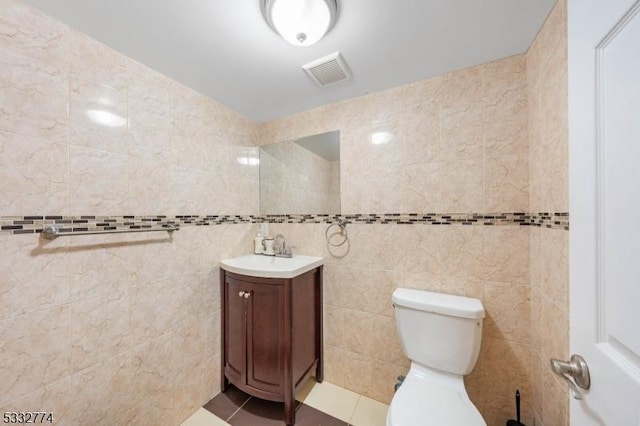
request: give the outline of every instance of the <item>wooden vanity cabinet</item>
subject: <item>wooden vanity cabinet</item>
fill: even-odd
[[[245,392],[259,398],[284,403],[286,425],[295,424],[295,392],[312,374],[319,383],[323,380],[322,343],[322,266],[310,271],[290,279],[252,277],[229,272],[221,269],[222,332],[221,375],[221,391],[226,391],[230,383]]]

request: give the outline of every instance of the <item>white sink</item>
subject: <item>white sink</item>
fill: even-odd
[[[292,278],[302,274],[322,265],[324,261],[323,257],[301,256],[296,255],[291,258],[285,258],[272,256],[256,255],[247,255],[220,261],[221,268],[229,272],[256,277],[273,278]]]

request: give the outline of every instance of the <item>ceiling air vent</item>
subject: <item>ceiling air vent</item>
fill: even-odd
[[[329,55],[304,65],[303,68],[313,81],[321,86],[325,86],[343,80],[350,78],[351,74],[347,65],[344,59],[338,51]]]

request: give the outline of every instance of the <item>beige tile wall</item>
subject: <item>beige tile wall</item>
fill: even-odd
[[[247,252],[255,230],[250,224],[204,227],[185,227],[170,238],[165,233],[66,237],[48,243],[32,235],[2,235],[0,251],[0,411],[53,411],[57,425],[178,424],[215,394],[219,383],[219,308],[217,260]],[[258,212],[258,170],[236,162],[237,155],[258,154],[251,139],[255,125],[232,111],[16,1],[0,0],[0,215],[50,215],[253,214]],[[111,127],[95,123],[86,112],[93,109],[111,112]]]
[[[568,164],[567,83],[567,19],[566,0],[560,0],[550,14],[526,55],[527,66],[530,144],[530,198],[531,208],[536,211],[568,211]],[[532,382],[533,386],[533,405],[537,425],[569,425],[569,398],[566,384],[550,372],[549,358],[569,359],[569,270],[568,266],[569,232],[560,230],[532,229],[531,242],[531,328],[533,354]]]
[[[397,338],[390,294],[398,287],[426,289],[476,297],[484,301],[487,311],[481,356],[473,373],[467,379],[468,391],[490,425],[503,425],[513,414],[515,388],[522,392],[524,421],[533,424],[529,265],[530,229],[517,227],[400,225],[348,225],[349,247],[327,250],[324,225],[271,225],[272,233],[282,233],[305,253],[325,255],[325,359],[327,380],[386,403],[390,401],[397,375],[406,373],[408,363]],[[343,213],[435,212],[439,213],[529,211],[529,161],[526,62],[520,55],[262,124],[256,140],[270,143],[337,129],[341,131],[341,201]],[[388,143],[376,145],[377,132],[387,132]]]
[[[566,168],[566,22],[564,2],[557,6],[526,56],[522,55],[332,105],[257,126],[233,112],[13,0],[0,0],[0,155],[0,215],[51,214],[146,214],[257,213],[257,170],[238,165],[236,156],[256,153],[251,141],[267,143],[338,129],[342,137],[341,193],[343,213],[435,212],[567,211]],[[81,424],[90,412],[93,423],[111,424],[133,419],[135,424],[157,424],[159,418],[177,423],[217,389],[219,347],[217,283],[216,262],[222,257],[246,253],[256,225],[232,225],[206,228],[184,228],[167,241],[164,235],[72,237],[45,244],[31,236],[2,237],[0,291],[0,342],[0,377],[0,407],[10,411],[33,407],[57,412],[62,424]],[[390,294],[399,285],[481,297],[488,311],[480,359],[466,386],[489,424],[502,425],[512,414],[513,391],[521,388],[526,424],[565,424],[567,416],[566,389],[545,370],[549,355],[565,356],[567,344],[567,232],[507,227],[349,225],[350,245],[329,251],[324,242],[324,225],[272,225],[272,233],[283,232],[302,252],[327,256],[325,291],[325,347],[327,380],[388,403],[396,376],[405,372],[408,365],[396,337]],[[85,113],[97,105],[127,119],[125,126],[96,126]],[[387,144],[370,144],[376,132],[389,132]]]

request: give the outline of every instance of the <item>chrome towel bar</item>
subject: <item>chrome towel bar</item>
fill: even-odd
[[[71,232],[61,231],[61,226],[49,225],[43,229],[42,236],[46,239],[53,240],[60,236],[96,235],[105,234],[126,233],[149,232],[165,231],[171,233],[180,229],[179,225],[163,225],[162,227],[152,228],[135,228],[123,229],[109,230],[93,231],[95,230],[87,231],[77,231]]]

